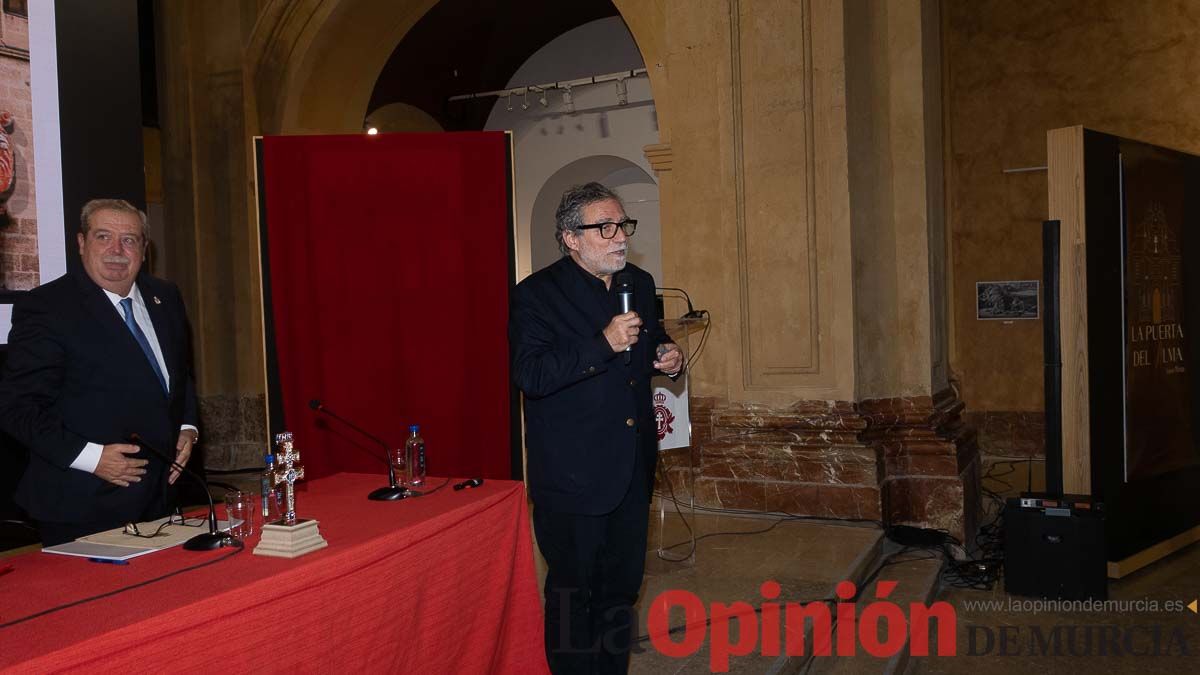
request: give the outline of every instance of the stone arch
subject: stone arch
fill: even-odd
[[[359,133],[376,79],[397,43],[438,0],[268,0],[260,13],[246,51],[247,113],[248,130],[253,134],[324,133]],[[658,4],[641,0],[613,0],[629,28],[647,66],[652,90],[659,90],[663,72],[659,42],[663,20]],[[663,141],[667,143],[664,96],[655,95]]]

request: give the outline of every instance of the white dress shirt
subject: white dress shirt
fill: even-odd
[[[140,291],[135,283],[126,297],[132,298],[134,320],[145,335],[161,371],[169,392],[170,389],[170,377],[153,324]],[[103,445],[89,441],[70,466],[74,469],[94,473],[102,453]],[[125,317],[120,303],[125,298],[102,288],[124,323]],[[198,431],[195,426],[185,424],[181,426],[181,431],[187,429]]]

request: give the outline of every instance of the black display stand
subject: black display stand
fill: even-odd
[[[1106,553],[1109,577],[1120,577],[1200,538],[1200,442],[1200,383],[1194,358],[1200,312],[1200,157],[1076,127],[1051,131],[1048,138],[1050,217],[1060,222],[1058,245],[1046,251],[1046,265],[1058,262],[1058,275],[1047,275],[1047,294],[1055,292],[1046,328],[1047,490],[1085,494],[1106,505]]]

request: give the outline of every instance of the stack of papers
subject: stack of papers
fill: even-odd
[[[179,545],[196,535],[207,532],[207,518],[187,518],[185,526],[175,523],[167,525],[154,537],[148,538],[124,533],[124,528],[118,528],[86,536],[73,542],[42,548],[43,553],[85,557],[103,560],[122,561]],[[138,531],[144,534],[155,533],[168,517],[137,524]],[[228,521],[218,521],[218,529],[228,530]]]

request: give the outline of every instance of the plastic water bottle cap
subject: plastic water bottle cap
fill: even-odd
[[[267,454],[265,460],[268,463],[273,463],[274,461],[274,455],[272,454]]]
[[[411,425],[409,428],[410,432],[411,432],[415,433],[419,431],[419,425]]]

